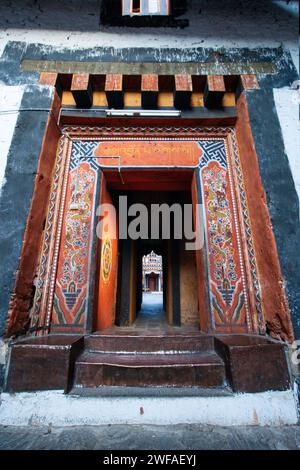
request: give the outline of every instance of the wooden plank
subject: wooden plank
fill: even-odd
[[[146,109],[154,109],[157,107],[158,97],[159,86],[158,75],[154,74],[146,74],[142,76],[141,88],[142,100],[142,107]]]
[[[174,102],[174,106],[179,109],[186,109],[190,108],[191,104],[191,97],[193,89],[192,79],[191,75],[186,74],[184,75],[175,75],[175,81]]]
[[[260,87],[257,78],[255,74],[243,74],[239,76],[238,86],[237,84],[235,95],[236,93],[236,99],[240,98],[241,93],[248,90],[259,89]]]
[[[123,80],[123,75],[119,74],[107,74],[105,82],[105,91],[107,99],[108,105],[111,108],[119,109],[123,108],[124,104]]]
[[[89,74],[73,74],[71,85],[71,91],[73,95],[75,101],[78,108],[82,108],[86,109],[91,107],[93,102],[93,93],[92,86]]]
[[[108,74],[106,75],[105,86],[105,91],[107,92],[118,91],[122,91],[123,89],[123,75],[119,74]]]
[[[45,60],[23,59],[21,63],[21,69],[25,71],[46,72],[54,72],[66,74],[71,73],[109,74],[148,74],[171,75],[187,73],[193,75],[198,75],[217,74],[220,68],[218,61],[194,62],[124,62],[117,61],[113,62],[93,61]],[[278,64],[268,61],[257,61],[250,62],[242,62],[230,61],[222,63],[222,68],[224,75],[231,75],[250,74],[254,72],[257,74],[273,74],[278,72]]]
[[[192,92],[193,90],[192,78],[191,75],[175,75],[175,87],[176,91],[181,91]]]
[[[226,90],[225,83],[223,75],[208,75],[207,78],[204,91],[204,106],[210,109],[217,108],[221,107],[224,94]]]
[[[207,78],[207,86],[209,91],[214,92],[225,92],[225,83],[223,75],[208,75]]]
[[[60,98],[62,97],[62,93],[63,89],[62,84],[60,78],[58,74],[54,72],[42,72],[41,74],[40,72],[39,83],[42,85],[46,85],[50,86],[55,87],[58,94]]]
[[[39,83],[43,85],[55,86],[58,76],[58,74],[54,72],[42,72],[40,75],[39,79]]]
[[[260,88],[257,78],[255,74],[246,74],[240,76],[241,83],[243,90],[258,89]]]

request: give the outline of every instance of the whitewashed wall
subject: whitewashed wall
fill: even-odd
[[[293,90],[285,87],[280,89],[274,89],[274,96],[276,108],[282,131],[286,154],[287,154],[295,185],[298,196],[300,201],[300,129],[299,114],[300,94],[300,90]]]
[[[99,32],[99,0],[70,0],[62,5],[61,0],[39,0],[38,4],[33,0],[0,0],[0,58],[8,41],[23,41],[27,43],[39,43],[59,48],[86,48],[111,46],[116,48],[143,47],[164,48],[213,47],[238,48],[247,47],[254,49],[261,47],[277,47],[282,46],[290,51],[295,65],[299,72],[298,26],[299,6],[298,1],[275,0],[271,1],[251,0],[221,0],[209,1],[189,0],[189,11],[183,16],[189,18],[190,26],[182,30],[166,28],[148,28],[142,29],[101,27]],[[299,125],[297,116],[296,92],[284,89],[274,91],[276,106],[281,125],[286,149],[296,187],[299,195],[299,166],[298,159]],[[3,179],[7,150],[10,144],[16,116],[1,116],[1,129],[8,129],[0,137],[1,154],[0,169],[0,186]],[[15,99],[18,104],[21,90],[0,87],[0,104],[13,106]]]
[[[6,86],[0,84],[0,192],[5,181],[4,178],[7,158],[13,135],[23,94],[24,86]]]
[[[298,22],[297,18],[299,9],[297,0],[288,3],[284,0],[273,1],[249,0],[219,0],[209,1],[189,0],[189,11],[183,16],[189,19],[190,26],[182,30],[170,28],[117,28],[99,27],[99,0],[69,0],[62,6],[61,0],[13,0],[0,0],[0,57],[7,41],[23,41],[29,43],[39,43],[59,47],[84,48],[112,46],[117,48],[140,47],[155,47],[160,48],[177,47],[181,48],[194,47],[247,47],[251,48],[264,47],[278,47],[282,45],[291,51],[296,65],[298,68]]]

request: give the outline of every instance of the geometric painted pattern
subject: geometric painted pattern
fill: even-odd
[[[227,169],[227,164],[225,148],[224,143],[224,139],[219,140],[215,140],[211,141],[212,140],[198,142],[199,147],[203,150],[203,154],[200,161],[200,167],[201,169],[206,166],[209,162],[214,161],[218,163],[225,169]]]
[[[94,156],[94,150],[98,147],[98,142],[92,141],[85,141],[81,140],[79,141],[74,141],[72,147],[72,152],[70,166],[71,170],[78,167],[78,164],[86,161],[90,163],[91,167],[97,170],[98,166]]]
[[[230,136],[230,140],[232,147],[232,152],[234,161],[234,165],[233,165],[238,185],[239,195],[240,200],[239,205],[241,209],[243,226],[244,230],[247,249],[247,256],[249,263],[254,296],[255,312],[252,312],[252,319],[258,326],[254,328],[261,334],[265,334],[266,330],[264,316],[262,308],[262,303],[261,292],[256,263],[251,226],[248,209],[247,198],[244,183],[243,173],[242,172],[234,129],[232,129]]]

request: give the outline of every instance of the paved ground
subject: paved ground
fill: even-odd
[[[115,425],[111,426],[87,427],[56,428],[30,427],[0,427],[0,449],[27,450],[32,449],[69,450],[135,450],[139,449],[148,450],[200,450],[204,449],[219,450],[239,449],[260,450],[270,449],[277,450],[285,450],[300,449],[300,426],[280,427],[239,427],[229,428],[189,425],[178,425],[170,427],[160,426],[140,426]]]
[[[167,325],[165,314],[163,310],[163,293],[143,293],[143,299],[141,309],[133,326],[138,329],[140,328],[147,329],[155,329],[157,328],[164,329]]]

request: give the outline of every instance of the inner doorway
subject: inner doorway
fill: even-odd
[[[159,230],[153,238],[152,223],[154,219],[151,215],[153,206],[167,206],[167,211],[175,204],[180,207],[182,215],[186,205],[192,206],[194,182],[192,170],[185,174],[166,171],[157,172],[156,180],[149,171],[139,172],[122,170],[122,179],[111,170],[103,175],[102,188],[106,188],[107,200],[111,200],[120,224],[121,232],[125,229],[126,236],[120,236],[117,241],[116,250],[112,249],[109,263],[101,265],[101,275],[106,274],[104,268],[108,264],[111,273],[116,271],[116,278],[110,276],[106,284],[100,279],[98,318],[103,318],[108,311],[107,305],[102,300],[104,294],[111,299],[111,317],[110,325],[98,325],[97,331],[115,325],[119,327],[140,327],[145,331],[157,327],[163,329],[184,326],[199,326],[197,259],[196,251],[186,251],[184,238],[175,237],[175,214],[171,210],[167,222],[169,236],[162,232],[164,226],[159,224]],[[142,205],[146,210],[146,216],[139,219],[139,212]],[[139,236],[146,226],[149,237]],[[133,225],[136,229],[134,237],[130,231]],[[104,260],[103,247],[105,242],[102,242],[101,256]],[[142,190],[140,180],[143,179]],[[148,261],[147,269],[144,268]],[[182,217],[180,223],[184,222]]]
[[[151,252],[142,256],[142,300],[141,307],[137,315],[136,321],[135,323],[137,327],[153,328],[162,326],[166,324],[166,315],[163,297],[163,291],[164,287],[163,278],[163,265],[162,256],[157,254],[152,249]]]

